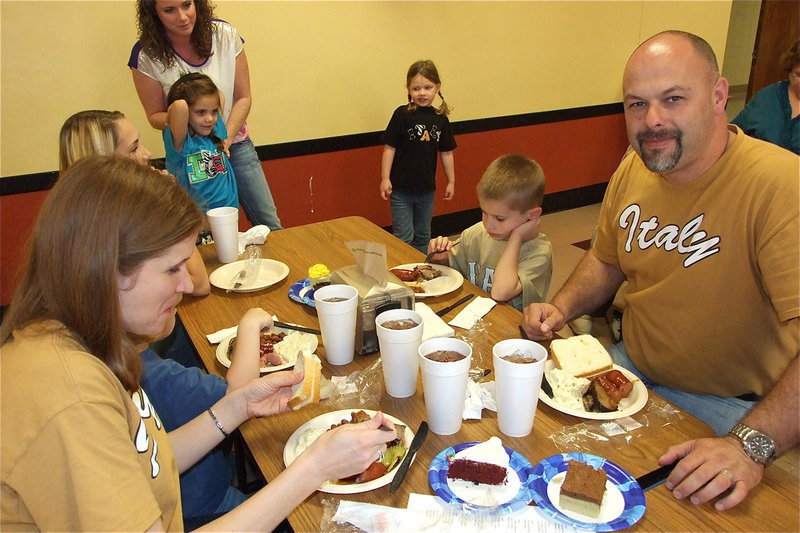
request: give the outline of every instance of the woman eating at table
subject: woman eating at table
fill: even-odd
[[[178,476],[248,418],[285,412],[292,386],[303,378],[291,372],[280,372],[256,379],[230,393],[187,424],[168,435],[140,383],[141,363],[135,346],[166,334],[174,325],[176,305],[193,289],[186,268],[201,222],[200,213],[188,194],[158,171],[120,156],[93,156],[77,162],[63,174],[46,199],[33,232],[20,282],[0,330],[0,421],[3,434],[0,475],[3,504],[0,514],[0,529],[138,531],[179,531],[183,529]],[[270,531],[297,505],[325,481],[361,473],[395,436],[395,432],[378,430],[382,424],[392,425],[379,413],[367,423],[346,425],[323,434],[281,474],[240,506],[208,524],[209,528],[232,531]]]
[[[195,367],[200,365],[187,334],[177,318],[174,330],[168,338],[157,342],[150,347],[145,343],[137,347],[143,364],[141,386],[158,413],[161,421],[168,432],[177,429],[208,409],[228,392],[239,388],[259,376],[258,339],[261,329],[273,326],[271,316],[261,309],[252,309],[243,316],[239,326],[241,330],[232,363],[225,380],[215,375],[210,375]],[[140,142],[138,129],[119,111],[89,110],[76,113],[67,119],[61,129],[59,149],[61,172],[65,171],[78,161],[91,155],[121,154],[143,165],[149,165],[150,153]],[[185,525],[202,525],[218,514],[230,511],[246,499],[246,495],[232,485],[234,470],[227,453],[220,447],[215,447],[180,477],[183,516]],[[193,287],[191,296],[205,296],[211,291],[205,265],[196,247],[186,265]]]

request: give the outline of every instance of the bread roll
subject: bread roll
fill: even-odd
[[[294,369],[295,373],[303,372],[304,376],[303,380],[292,387],[292,396],[287,403],[288,407],[294,410],[299,409],[311,403],[318,403],[320,399],[321,371],[321,361],[316,355],[308,351],[302,351],[298,356]]]

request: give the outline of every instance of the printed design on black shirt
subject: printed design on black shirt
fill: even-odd
[[[438,144],[442,133],[436,125],[432,125],[430,132],[425,124],[417,124],[408,129],[409,140],[418,140],[422,142],[429,142],[434,139]]]
[[[481,276],[481,267],[477,261],[470,261],[467,263],[468,271],[468,279],[474,284],[480,286],[482,290],[490,293],[492,288],[495,269],[487,267],[483,269],[482,281],[479,283]]]
[[[632,204],[623,210],[619,218],[620,228],[628,230],[625,245],[625,252],[632,253],[634,242],[639,250],[645,250],[651,247],[662,248],[668,252],[676,251],[680,254],[688,255],[683,262],[683,266],[687,267],[721,251],[719,244],[722,239],[718,236],[709,237],[706,231],[699,229],[704,219],[704,215],[700,214],[688,221],[682,228],[675,224],[666,224],[661,226],[657,216],[653,216],[646,220],[642,220],[641,206]]]
[[[141,388],[131,395],[134,404],[141,418],[136,433],[134,441],[135,447],[138,453],[142,454],[146,453],[150,448],[150,442],[152,442],[152,450],[150,458],[151,470],[151,477],[156,478],[160,472],[160,466],[158,458],[158,446],[156,441],[152,437],[148,435],[146,426],[144,420],[148,418],[152,418],[158,430],[162,428],[162,424],[157,414],[145,392]]]
[[[186,160],[187,172],[190,183],[196,183],[215,178],[218,174],[227,174],[228,170],[222,154],[220,153],[207,150],[199,150],[201,151],[187,155]]]

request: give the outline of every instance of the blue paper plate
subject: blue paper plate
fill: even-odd
[[[510,514],[527,506],[533,497],[531,488],[533,479],[533,468],[530,462],[521,455],[508,447],[504,447],[510,458],[509,478],[515,474],[519,481],[509,479],[509,484],[518,482],[519,487],[515,494],[511,494],[506,501],[492,506],[481,505],[462,499],[454,493],[450,483],[468,483],[451,480],[448,482],[447,474],[449,469],[448,457],[452,458],[457,453],[478,443],[479,442],[468,442],[455,445],[440,452],[433,460],[430,467],[428,477],[432,488],[446,503],[457,506],[468,512],[479,513]],[[496,489],[487,485],[479,485],[481,488],[480,492],[495,490],[502,491],[503,487]]]
[[[644,514],[646,505],[643,491],[634,478],[616,464],[596,455],[581,453],[566,453],[552,456],[538,463],[533,469],[532,491],[534,500],[541,512],[559,522],[572,527],[595,531],[613,531],[629,527],[636,523]],[[601,517],[595,521],[586,517],[579,519],[576,514],[561,510],[554,501],[558,499],[558,490],[570,460],[581,461],[595,468],[603,468],[607,473],[607,489],[601,509]]]
[[[294,283],[290,288],[288,293],[291,300],[313,307],[315,307],[314,296],[314,289],[310,284],[310,280],[307,278]]]

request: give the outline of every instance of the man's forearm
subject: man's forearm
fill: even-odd
[[[771,391],[742,419],[742,423],[766,434],[774,440],[777,454],[781,454],[800,444],[800,356],[796,356]]]
[[[586,314],[598,308],[613,297],[625,278],[618,266],[605,263],[596,258],[589,250],[565,283],[553,299],[551,303],[563,313],[566,320],[570,320],[582,314]]]

